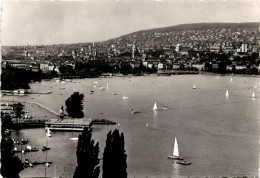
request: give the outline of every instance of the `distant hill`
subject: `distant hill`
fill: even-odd
[[[260,24],[258,23],[260,22],[250,22],[246,23],[200,23],[186,24],[182,24],[174,26],[159,28],[144,30],[139,31],[135,32],[126,35],[120,36],[123,37],[131,35],[137,35],[141,33],[165,33],[173,31],[193,30],[215,29],[228,28],[234,29],[241,28],[258,28]]]

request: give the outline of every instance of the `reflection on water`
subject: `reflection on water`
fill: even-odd
[[[246,84],[242,77],[232,76],[234,82],[230,82],[230,76],[185,75],[181,76],[158,77],[154,76],[144,77],[132,77],[131,81],[121,78],[103,78],[99,80],[99,85],[96,89],[91,86],[96,79],[83,79],[79,83],[65,82],[64,84],[53,81],[45,81],[30,85],[33,91],[43,92],[49,90],[53,92],[48,95],[40,95],[36,97],[32,95],[18,96],[3,96],[2,99],[17,100],[24,102],[36,102],[58,112],[60,108],[75,89],[85,95],[84,110],[85,116],[89,118],[116,120],[121,125],[105,126],[93,126],[93,137],[95,141],[99,142],[100,150],[99,156],[102,157],[107,133],[111,130],[119,127],[125,136],[125,145],[127,156],[127,169],[129,177],[158,177],[158,171],[160,177],[197,176],[249,176],[247,177],[258,176],[259,154],[259,102],[259,98],[251,98],[252,92],[260,93],[258,78],[246,78]],[[76,166],[76,154],[77,142],[68,139],[76,136],[80,133],[62,132],[52,132],[52,137],[48,139],[48,144],[51,148],[48,152],[48,160],[52,160],[53,164],[48,169],[47,176],[54,176],[56,167],[57,176],[72,177]],[[27,129],[12,133],[15,138],[29,138],[31,146],[39,148],[46,144],[45,129]],[[172,153],[174,136],[178,138],[180,156],[193,163],[189,166],[179,165],[166,158]],[[47,119],[57,117],[37,105],[25,106],[35,118]],[[22,171],[20,176],[43,176],[45,167],[40,165]],[[19,157],[40,160],[45,159],[45,153],[39,152],[34,153],[18,154]],[[109,83],[109,90],[102,91],[98,88]],[[158,111],[153,112],[153,105],[156,100]],[[225,94],[227,88],[231,94],[227,100]],[[141,111],[137,114],[132,114],[131,109]],[[88,94],[91,89],[95,91],[93,95]],[[122,96],[126,96],[130,99],[122,100]],[[169,106],[164,111],[161,106]],[[196,83],[196,90],[191,88]],[[110,95],[114,92],[118,95]]]
[[[179,176],[179,172],[180,168],[181,165],[176,163],[176,161],[172,161],[172,177],[174,177]]]

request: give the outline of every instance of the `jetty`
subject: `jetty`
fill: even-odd
[[[23,102],[22,103],[34,104],[42,108],[55,115],[59,117],[61,115],[59,113],[41,104],[37,102],[26,101],[22,101]],[[8,100],[2,100],[2,102],[8,102],[12,103],[15,102],[17,103],[22,102],[20,101],[16,100],[12,101]],[[10,105],[9,103],[8,105]]]

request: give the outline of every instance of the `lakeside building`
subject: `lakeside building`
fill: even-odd
[[[85,127],[90,128],[92,124],[92,119],[90,118],[85,118],[79,119],[73,118],[75,119],[62,119],[56,120],[56,119],[45,123],[45,129],[48,129],[52,131],[83,131]]]

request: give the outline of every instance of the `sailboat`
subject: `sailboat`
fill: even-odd
[[[227,89],[226,91],[226,98],[230,97],[229,96],[229,93]]]
[[[129,98],[127,96],[123,96],[123,99],[126,100]]]
[[[47,130],[46,136],[51,137],[51,132],[48,127]]]
[[[231,83],[233,81],[232,77],[231,79]]]
[[[179,152],[178,145],[176,137],[175,138],[174,147],[173,151],[173,155],[169,156],[168,155],[168,159],[183,160],[183,158],[179,157]]]
[[[72,137],[70,138],[69,139],[73,141],[78,141],[78,137],[73,137],[73,127],[72,130]],[[74,125],[74,120],[73,123]]]
[[[252,98],[255,98],[255,93],[253,91]]]
[[[157,106],[156,101],[154,104],[153,111],[157,111]]]
[[[193,89],[196,89],[196,87],[194,83]]]

